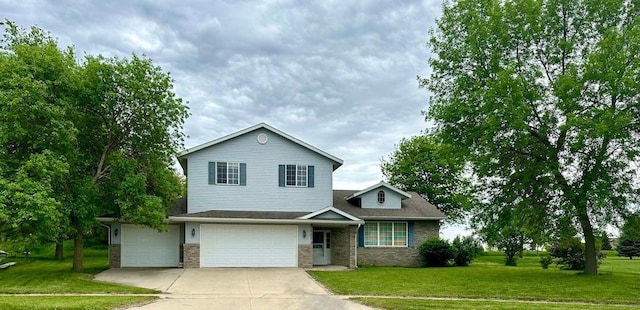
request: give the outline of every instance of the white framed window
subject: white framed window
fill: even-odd
[[[239,185],[240,183],[240,164],[231,162],[216,162],[216,184]]]
[[[287,187],[307,187],[307,181],[308,173],[307,175],[308,166],[304,165],[286,165],[285,173],[286,173],[285,179]]]
[[[408,226],[407,222],[366,222],[364,228],[364,247],[407,247],[408,230]]]
[[[385,192],[381,190],[377,193],[377,196],[378,204],[384,204],[385,200]]]

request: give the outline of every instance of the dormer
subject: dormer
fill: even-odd
[[[400,209],[401,207],[402,200],[411,198],[411,195],[390,185],[382,181],[372,186],[348,196],[344,198],[353,204],[366,209]]]

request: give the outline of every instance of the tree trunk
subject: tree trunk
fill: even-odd
[[[81,227],[76,227],[76,230],[74,238],[74,245],[73,268],[73,272],[81,273],[84,272],[83,263],[83,231]]]
[[[593,229],[587,214],[586,215],[586,211],[580,211],[578,215],[580,223],[582,227],[585,241],[585,266],[584,273],[588,275],[596,275],[598,271],[597,254]]]
[[[55,254],[55,260],[62,260],[64,259],[63,254],[63,239],[61,238],[56,241]]]

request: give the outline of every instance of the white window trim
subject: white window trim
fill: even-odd
[[[309,177],[308,166],[310,165],[289,164],[285,164],[285,170],[284,181],[285,187],[298,188],[307,188],[309,183]],[[296,184],[294,185],[288,185],[287,178],[288,166],[295,166],[295,172],[294,179]],[[300,167],[305,167],[306,176],[305,185],[298,185],[298,172]]]
[[[398,221],[392,222],[388,222],[382,221],[384,222],[377,221],[379,222],[370,222],[372,223],[376,223],[376,229],[377,245],[367,245],[365,238],[364,243],[364,247],[408,247],[408,236],[409,238],[408,222]],[[391,223],[392,231],[391,230],[392,238],[392,245],[380,245],[380,223]],[[397,223],[401,223],[405,225],[405,245],[395,245],[395,224],[399,224]],[[363,232],[366,237],[366,225]]]
[[[380,190],[377,192],[377,196],[376,198],[378,205],[380,205],[381,206],[385,204],[386,200],[386,192],[382,190]],[[380,193],[382,193],[382,202],[380,202]]]
[[[217,161],[216,164],[215,179],[216,177],[216,185],[238,186],[240,186],[240,162],[233,162]],[[229,165],[232,164],[237,165],[238,176],[237,180],[238,182],[237,184],[231,183],[229,183]],[[218,167],[220,163],[225,163],[227,166],[226,174],[226,178],[227,182],[223,183],[219,182],[218,177]]]

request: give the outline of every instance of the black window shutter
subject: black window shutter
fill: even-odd
[[[241,163],[239,164],[240,174],[240,186],[246,186],[246,163]]]
[[[361,225],[358,230],[358,247],[364,247],[364,225]]]
[[[314,186],[314,166],[308,166],[307,171],[308,175],[308,179],[307,183],[308,187],[313,188]]]
[[[214,162],[209,162],[208,169],[208,183],[211,184],[216,184],[216,163]]]
[[[279,187],[285,187],[285,165],[279,165]]]

